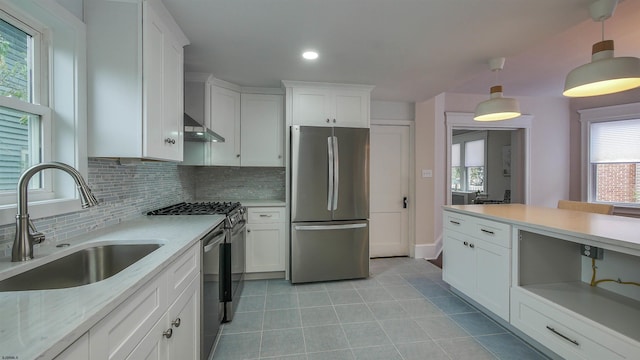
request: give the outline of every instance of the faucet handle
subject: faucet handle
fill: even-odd
[[[45,237],[44,233],[37,231],[36,227],[31,219],[28,220],[29,224],[29,234],[32,238],[33,239],[33,243],[38,244],[42,243],[45,239]]]

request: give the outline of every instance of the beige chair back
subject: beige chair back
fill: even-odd
[[[594,213],[604,214],[613,215],[614,205],[592,203],[575,201],[563,200],[559,200],[558,203],[557,208]]]

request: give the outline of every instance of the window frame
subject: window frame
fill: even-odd
[[[590,153],[591,125],[595,123],[640,119],[640,103],[630,103],[628,104],[618,105],[578,110],[581,124],[581,191],[582,201],[597,203],[603,203],[595,201],[592,190],[595,185],[593,178],[593,169],[591,165]],[[619,214],[640,215],[640,204],[636,205],[631,205],[627,203],[615,203],[605,202],[605,203],[614,205],[614,213]]]
[[[1,97],[0,105],[40,115],[42,126],[43,156],[42,161],[58,161],[66,163],[78,169],[83,176],[87,177],[86,124],[86,36],[84,23],[54,0],[0,0],[4,19],[14,25],[14,21],[6,17],[4,13],[40,33],[40,50],[35,61],[45,61],[46,66],[42,66],[38,74],[34,73],[41,81],[41,89],[34,89],[34,105],[20,100]],[[73,179],[62,172],[47,170],[42,173],[46,190],[29,190],[29,214],[33,219],[63,214],[81,210],[79,198]],[[2,196],[0,204],[0,226],[15,223],[17,197],[15,192],[5,192]]]
[[[470,130],[473,132],[452,136],[449,152],[451,152],[452,146],[455,144],[460,144],[460,158],[461,180],[464,184],[464,189],[456,190],[451,189],[451,191],[460,192],[476,192],[477,190],[468,190],[469,176],[466,164],[465,165],[466,149],[465,143],[469,142],[483,140],[484,144],[484,163],[483,168],[484,175],[483,189],[480,193],[485,193],[488,187],[486,172],[487,174],[487,163],[488,159],[487,148],[487,140],[488,136],[487,131],[477,130]],[[452,176],[450,178],[449,188],[451,188],[451,184]],[[452,172],[452,165],[448,171]]]

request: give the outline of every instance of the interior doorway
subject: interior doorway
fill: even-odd
[[[489,204],[494,203],[521,203],[525,204],[529,202],[529,184],[528,180],[530,151],[529,150],[532,116],[524,115],[512,120],[489,122],[474,122],[472,113],[446,112],[447,143],[447,189],[446,204],[459,205],[477,203]]]

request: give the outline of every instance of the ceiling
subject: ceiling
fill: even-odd
[[[281,80],[316,81],[376,85],[371,98],[378,100],[401,101],[423,101],[443,92],[488,93],[488,88],[498,82],[504,85],[505,96],[561,96],[564,78],[571,69],[590,60],[591,45],[600,40],[600,25],[589,18],[588,7],[592,0],[279,0],[162,0],[191,42],[185,49],[185,71],[211,73],[217,78],[247,87],[281,87]],[[605,36],[616,41],[616,56],[640,56],[640,0],[627,0],[620,3],[612,18],[605,22]],[[488,60],[499,55],[507,58],[504,70],[496,74],[489,71]],[[301,53],[307,49],[316,49],[321,57],[311,62],[301,59]]]

